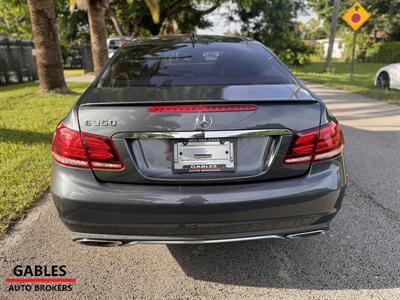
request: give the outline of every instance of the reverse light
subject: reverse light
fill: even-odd
[[[76,131],[67,127],[61,122],[57,127],[57,128],[54,134],[52,148],[52,154],[54,161],[62,165],[81,168],[104,169],[120,170],[124,168],[122,161],[111,138],[93,134]]]
[[[257,105],[175,105],[171,106],[170,104],[165,106],[157,106],[151,107],[147,110],[152,113],[187,113],[210,112],[223,112],[244,111],[252,111],[257,110]]]
[[[295,134],[293,141],[284,159],[285,164],[292,164],[301,163],[324,160],[335,157],[341,154],[344,146],[344,138],[339,124],[335,118],[333,121],[319,128],[312,129]]]

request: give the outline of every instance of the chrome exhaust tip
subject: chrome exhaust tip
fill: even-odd
[[[326,233],[326,230],[316,230],[314,231],[304,232],[292,234],[286,235],[286,238],[291,239],[295,239],[311,237],[322,235]]]
[[[80,239],[76,239],[75,242],[78,242],[76,243],[89,246],[106,247],[112,247],[124,245],[122,241],[112,240],[104,240],[94,239],[82,238]]]

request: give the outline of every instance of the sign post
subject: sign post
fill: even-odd
[[[356,42],[357,32],[355,29],[353,32],[352,49],[352,56],[351,69],[350,74],[351,82],[353,79],[354,70],[355,58]]]
[[[358,2],[356,2],[345,14],[342,18],[353,30],[353,34],[352,55],[351,70],[351,74],[350,75],[352,81],[353,79],[355,59],[356,44],[357,30],[368,20],[370,16],[369,14],[362,5]]]

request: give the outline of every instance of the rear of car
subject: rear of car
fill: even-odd
[[[274,55],[260,43],[239,38],[206,36],[196,37],[183,35],[133,40],[120,50],[57,128],[53,143],[53,166],[52,195],[62,221],[73,233],[73,239],[83,243],[123,244],[140,242],[165,243],[205,243],[267,238],[291,238],[323,233],[329,228],[329,223],[340,208],[346,182],[342,150],[344,141],[339,124],[319,99],[299,83]]]

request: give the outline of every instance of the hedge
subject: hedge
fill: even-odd
[[[368,62],[391,63],[395,63],[400,62],[400,41],[393,41],[389,42],[383,42],[375,43],[372,47],[368,49],[366,55],[366,59]]]

